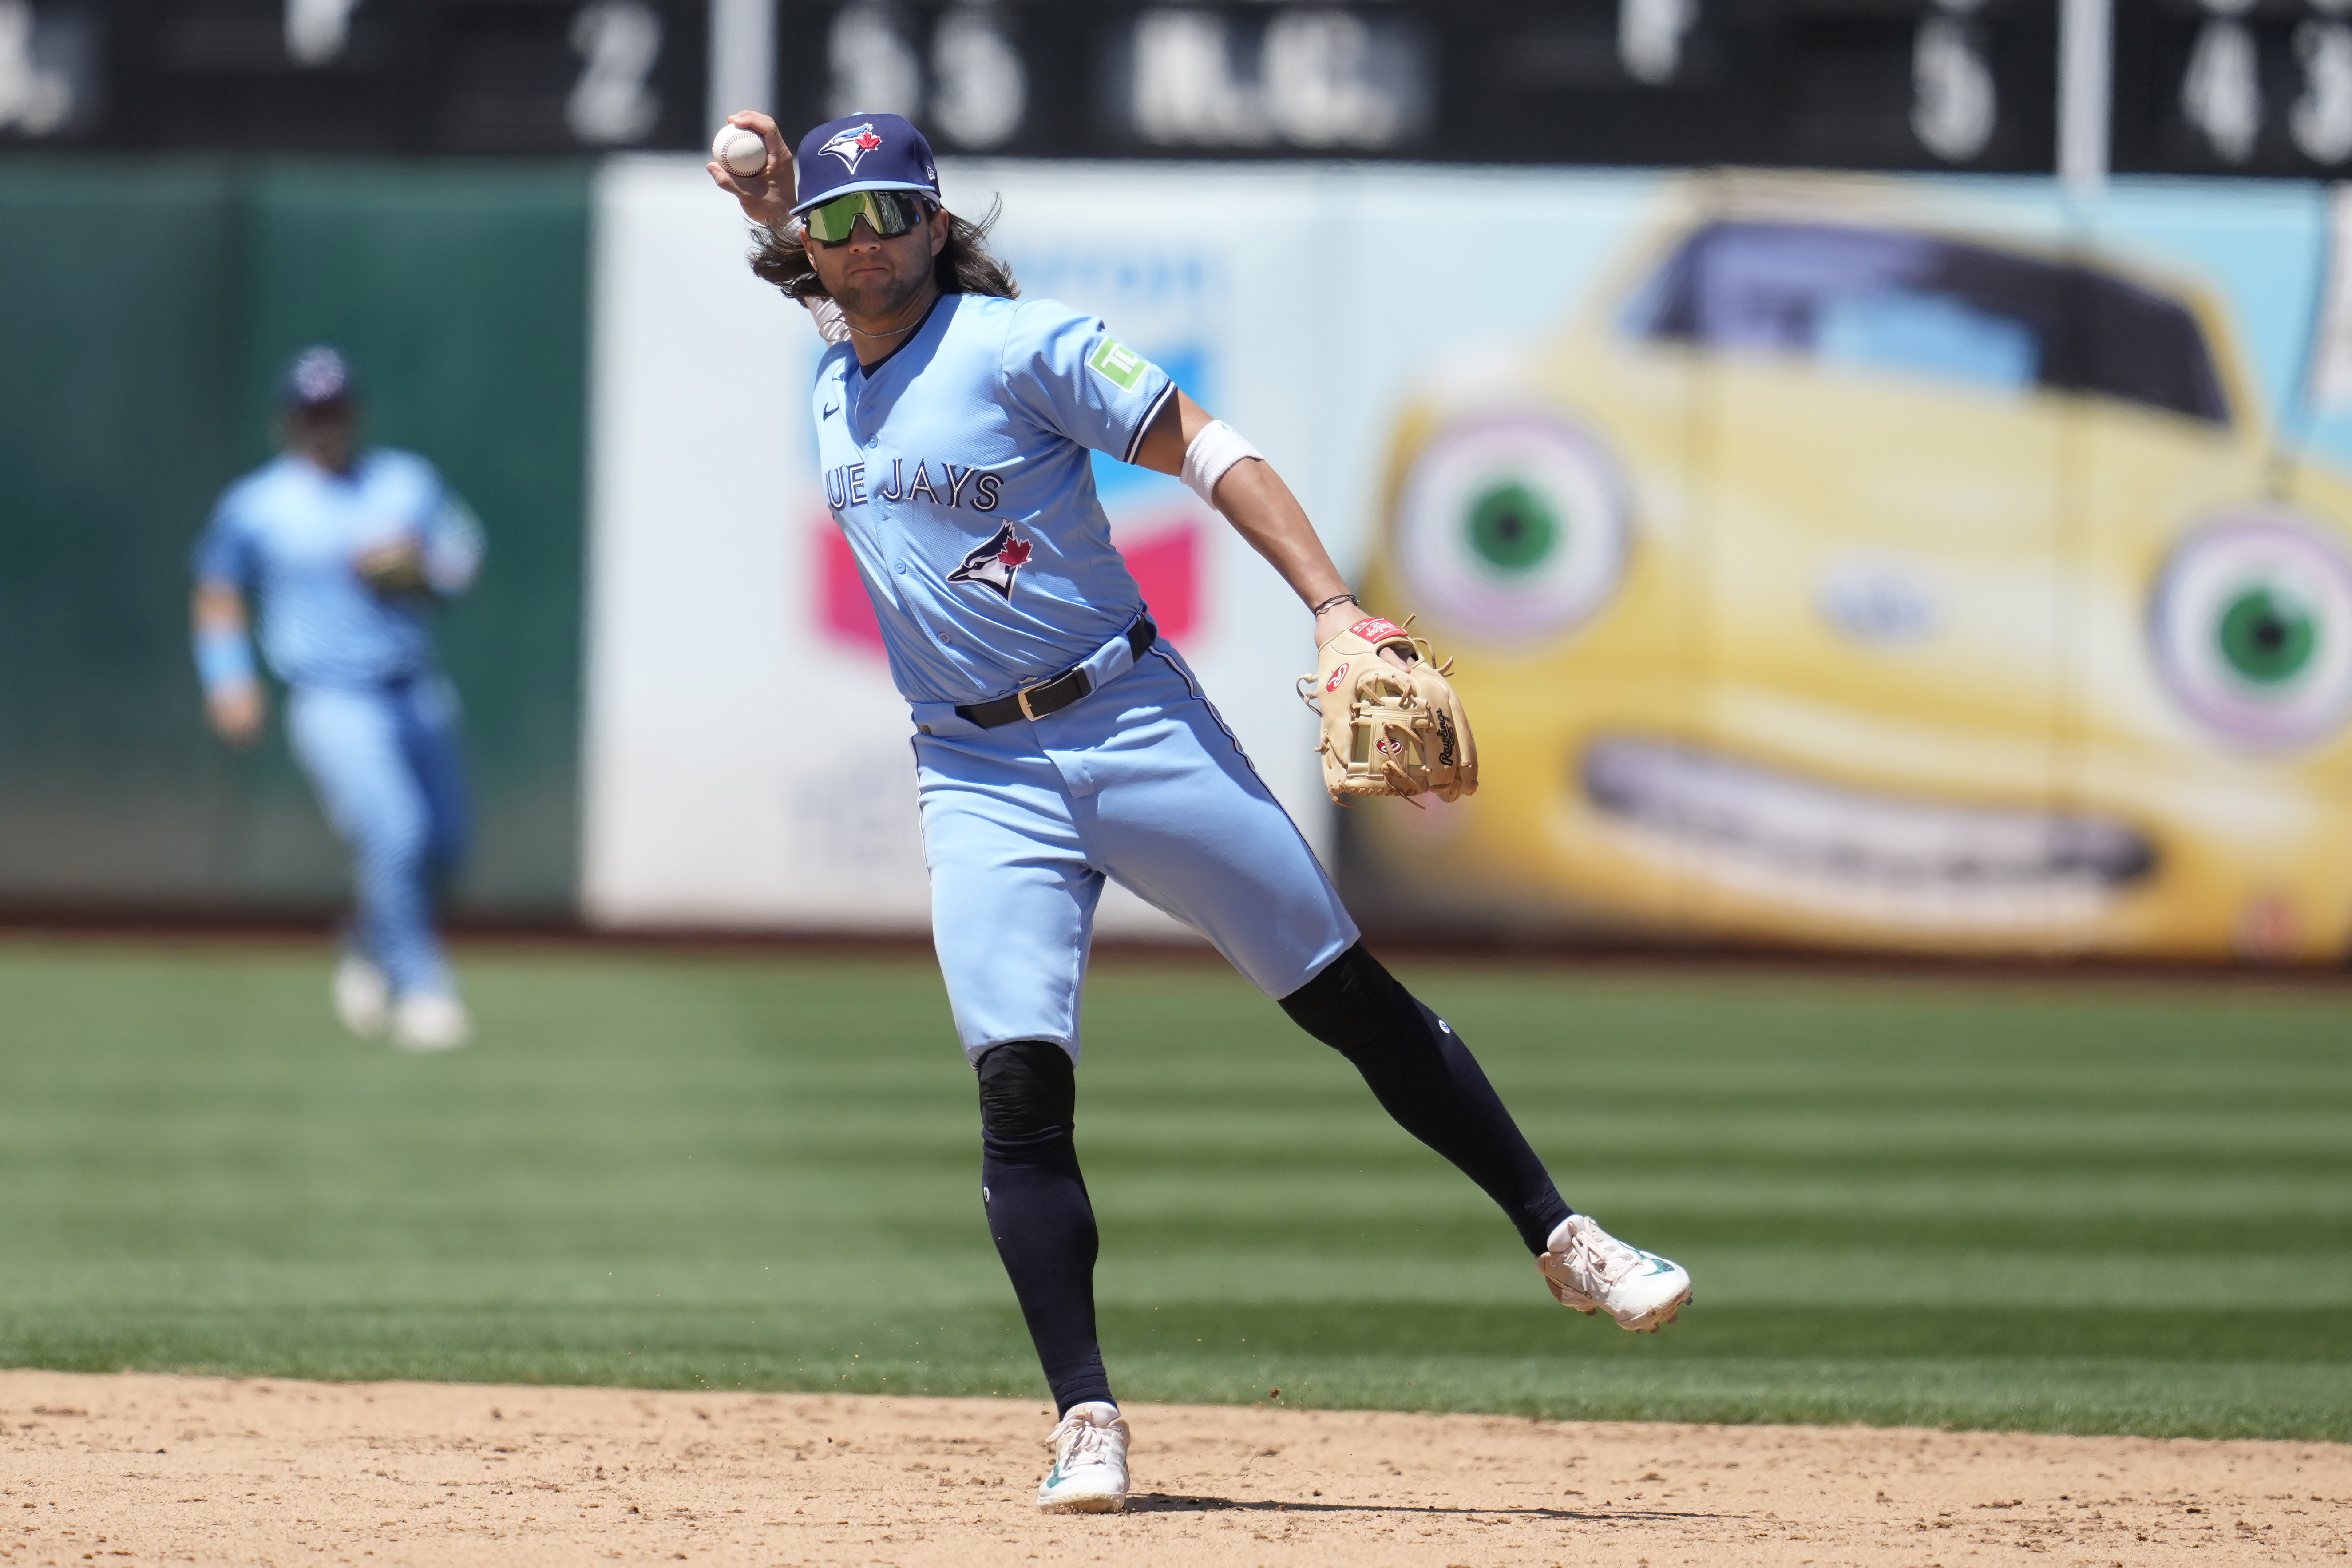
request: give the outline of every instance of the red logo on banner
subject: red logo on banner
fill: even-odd
[[[1196,521],[1182,516],[1170,526],[1119,531],[1135,542],[1121,542],[1122,554],[1158,629],[1173,639],[1184,637],[1201,620],[1202,536]],[[817,554],[815,608],[819,627],[832,643],[880,658],[885,650],[882,634],[851,548],[828,513],[819,512],[810,522]]]

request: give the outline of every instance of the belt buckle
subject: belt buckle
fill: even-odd
[[[1094,688],[1091,679],[1082,668],[1073,668],[1048,679],[1020,689],[1013,696],[1023,716],[1033,722],[1056,712],[1090,694]],[[1076,682],[1077,689],[1075,694],[1042,715],[1033,710],[1030,699],[1034,694],[1063,687],[1067,682]]]

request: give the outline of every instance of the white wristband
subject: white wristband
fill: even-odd
[[[1223,420],[1214,420],[1202,429],[1188,446],[1180,473],[1182,482],[1205,502],[1214,508],[1213,493],[1216,484],[1234,465],[1249,458],[1263,460],[1263,454]]]

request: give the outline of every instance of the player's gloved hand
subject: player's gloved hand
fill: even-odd
[[[354,568],[362,580],[379,594],[386,595],[422,592],[426,586],[423,542],[413,535],[404,535],[360,552],[354,559]]]
[[[1412,637],[1404,627],[1378,617],[1364,617],[1322,642],[1316,676],[1300,678],[1301,694],[1322,718],[1321,754],[1327,787],[1335,802],[1360,795],[1435,795],[1449,803],[1476,791],[1476,750],[1460,700],[1446,679],[1453,664],[1435,665],[1423,640]],[[1384,651],[1408,658],[1402,668]]]

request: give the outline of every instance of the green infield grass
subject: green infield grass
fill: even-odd
[[[1467,963],[1415,967],[1407,977],[1473,1044],[1576,1205],[1694,1270],[1698,1300],[1664,1335],[1635,1337],[1553,1306],[1509,1229],[1468,1184],[1388,1123],[1344,1063],[1220,967],[1106,961],[1092,980],[1078,1136],[1104,1231],[1102,1321],[1114,1378],[1131,1397],[1722,1421],[1851,1421],[2074,1431],[2352,1438],[2352,994],[2328,986],[2046,976],[2013,980]],[[915,959],[478,948],[463,958],[481,1040],[447,1057],[410,1058],[344,1038],[327,1016],[325,953],[299,946],[12,941],[0,951],[0,1362],[58,1368],[1042,1396],[1042,1385],[980,1215],[975,1106],[934,968]]]

